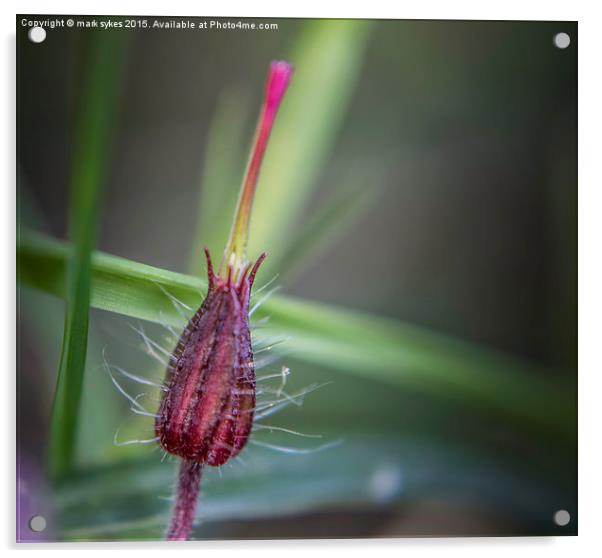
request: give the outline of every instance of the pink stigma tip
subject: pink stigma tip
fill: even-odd
[[[292,75],[293,71],[292,65],[284,61],[273,61],[270,65],[270,69],[266,87],[266,95],[267,107],[269,110],[273,110],[277,109],[286,91]]]

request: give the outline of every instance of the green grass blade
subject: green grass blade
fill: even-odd
[[[264,277],[281,269],[278,263],[293,236],[292,230],[304,210],[317,183],[317,179],[332,150],[352,95],[361,64],[371,23],[363,21],[330,21],[313,21],[306,24],[289,58],[294,67],[292,82],[277,119],[266,155],[254,204],[250,238],[249,254],[252,258],[266,250],[269,255],[263,269]]]
[[[116,447],[112,444],[103,443],[104,440],[112,440],[115,426],[111,420],[99,420],[99,417],[116,417],[119,413],[119,402],[113,396],[113,387],[102,372],[101,361],[103,335],[92,319],[88,327],[88,345],[86,361],[86,368],[89,372],[85,374],[78,422],[75,459],[74,468],[105,461]],[[59,360],[62,341],[62,325],[64,321],[64,310],[62,301],[38,291],[19,287],[17,293],[19,319],[23,324],[24,329],[35,339],[35,343],[42,365],[38,372],[46,378],[52,378],[52,385],[45,386],[44,392],[53,393],[56,382],[56,364]],[[48,226],[42,210],[32,196],[25,177],[21,176],[18,193],[19,202],[18,207],[19,231],[24,226],[30,226],[35,230],[47,232]],[[43,322],[38,319],[41,314],[45,317]]]
[[[485,414],[513,420],[520,426],[536,428],[551,436],[558,434],[567,439],[575,438],[575,421],[573,387],[519,359],[407,324],[359,312],[282,296],[274,296],[262,306],[261,314],[270,316],[270,326],[293,338],[287,347],[292,356],[306,362],[324,365],[369,379],[447,399]],[[93,278],[92,305],[98,308],[159,323],[182,325],[183,320],[164,291],[195,308],[200,304],[206,284],[201,279],[159,269],[102,253],[94,253],[92,260]],[[63,292],[65,265],[70,250],[67,244],[39,235],[23,234],[19,248],[21,280],[27,285],[60,296]]]
[[[117,102],[117,95],[123,52],[124,33],[100,32],[91,34],[74,140],[74,150],[72,164],[69,218],[69,233],[73,243],[73,249],[66,264],[64,293],[65,297],[65,316],[63,342],[52,414],[49,453],[49,467],[53,477],[60,477],[70,469],[74,457],[78,414],[86,359],[91,281],[91,255],[95,242],[97,232],[100,196],[107,165],[107,156],[111,126]]]
[[[91,305],[94,307],[153,322],[174,325],[182,325],[182,318],[162,289],[166,289],[171,295],[190,306],[199,305],[206,288],[206,281],[199,278],[169,271],[96,251],[92,256],[93,282]],[[65,263],[69,256],[70,248],[69,244],[49,237],[28,231],[23,231],[18,248],[18,260],[20,279],[24,284],[60,297],[64,297],[65,273]]]

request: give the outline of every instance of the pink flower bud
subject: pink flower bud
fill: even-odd
[[[263,253],[253,266],[247,265],[237,282],[233,282],[231,267],[225,280],[214,274],[209,252],[205,250],[208,266],[209,289],[205,301],[189,322],[181,336],[173,355],[168,376],[167,389],[161,403],[155,429],[160,444],[167,452],[189,461],[217,466],[224,464],[245,446],[251,430],[255,404],[255,376],[248,318],[248,308],[250,292],[257,270],[265,257]]]

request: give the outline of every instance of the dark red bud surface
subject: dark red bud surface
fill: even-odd
[[[208,265],[209,290],[203,304],[191,319],[182,334],[173,355],[167,375],[166,387],[155,426],[156,434],[164,450],[187,461],[215,466],[223,465],[246,445],[252,426],[255,404],[255,375],[248,319],[248,309],[250,292],[257,270],[265,257],[263,253],[253,266],[246,266],[235,278],[229,267],[226,280],[214,274],[209,253],[205,249]]]

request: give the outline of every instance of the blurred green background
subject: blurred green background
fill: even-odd
[[[17,17],[18,184],[20,233],[27,228],[61,239],[76,240],[67,225],[73,217],[74,161],[91,115],[81,110],[82,82],[98,68],[90,55],[90,41],[114,42],[114,64],[124,64],[123,78],[115,77],[114,125],[104,160],[99,200],[94,206],[99,250],[160,268],[202,276],[201,246],[208,244],[217,260],[225,241],[258,111],[269,60],[288,59],[297,69],[273,134],[260,182],[251,235],[251,257],[266,249],[271,254],[257,286],[273,279],[286,295],[352,310],[357,329],[344,334],[349,347],[383,335],[372,328],[374,315],[416,345],[397,344],[398,361],[374,348],[363,366],[350,354],[320,353],[320,329],[329,327],[309,306],[306,329],[315,333],[313,344],[295,336],[281,345],[281,358],[261,373],[276,374],[284,364],[291,369],[287,387],[291,395],[315,384],[329,383],[264,422],[322,438],[299,438],[282,431],[256,430],[257,442],[304,450],[296,455],[251,445],[234,465],[206,473],[201,498],[198,538],[442,535],[576,534],[576,380],[577,376],[576,207],[577,24],[562,22],[362,21],[274,20],[279,30],[135,30],[95,33],[74,29],[51,29],[44,44],[31,44]],[[93,308],[73,465],[59,483],[47,481],[48,430],[63,336],[63,302],[32,287],[46,271],[37,260],[21,260],[19,300],[18,435],[22,476],[30,490],[21,500],[22,513],[46,513],[52,540],[161,538],[167,515],[174,465],[151,445],[115,447],[112,438],[152,438],[152,419],[133,416],[103,366],[103,359],[132,373],[159,379],[163,371],[143,351],[137,319]],[[283,337],[276,305],[264,313],[277,315],[265,339]],[[555,49],[551,38],[561,30],[572,36],[568,50]],[[159,325],[143,324],[150,337],[170,348]],[[559,508],[571,512],[571,524],[560,528],[551,519]],[[470,384],[454,385],[465,361],[474,373]],[[304,453],[334,441],[338,446]]]

